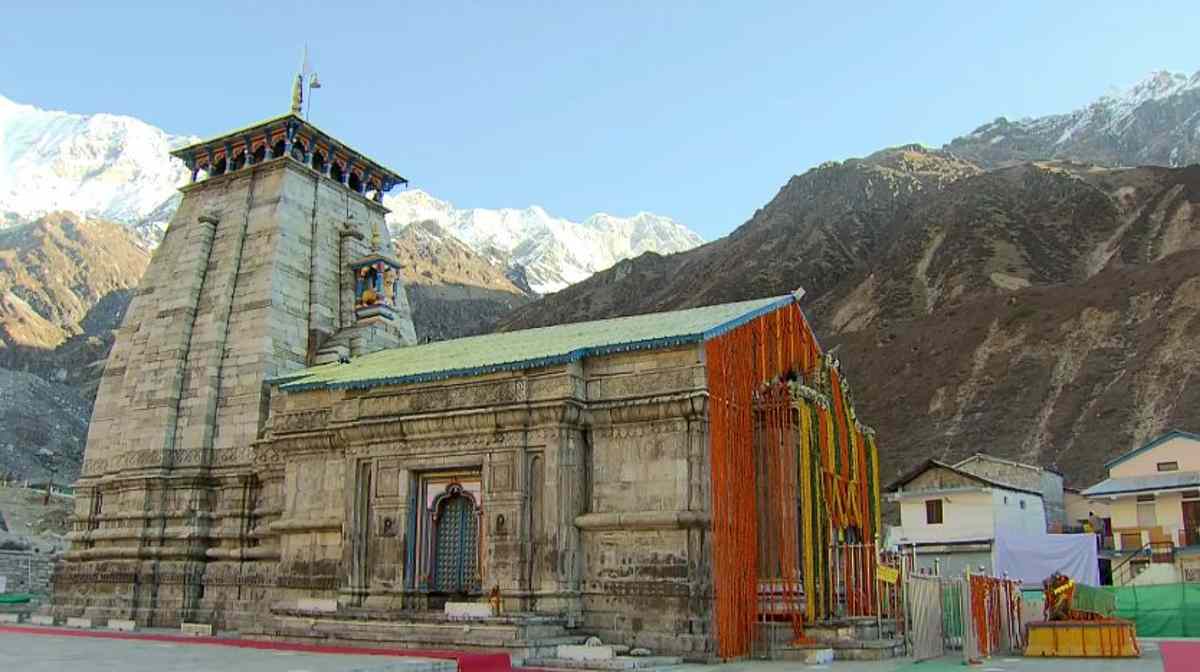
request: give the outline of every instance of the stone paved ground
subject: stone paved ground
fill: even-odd
[[[256,650],[207,645],[128,640],[95,639],[82,637],[34,636],[0,632],[0,671],[13,670],[21,672],[233,672],[243,670],[258,672],[427,672],[431,665],[418,659],[396,659],[379,656],[363,656]],[[994,658],[979,666],[964,668],[960,658],[953,657],[918,663],[905,659],[882,662],[836,662],[831,665],[806,665],[795,663],[757,661],[722,665],[685,665],[673,668],[671,672],[806,672],[810,670],[826,670],[833,672],[1071,672],[1161,672],[1162,668],[1157,642],[1145,641],[1142,658],[1135,660],[1107,660]]]
[[[0,671],[35,672],[235,672],[252,670],[256,672],[427,672],[433,668],[430,662],[419,659],[308,653],[246,649],[211,645],[20,634],[0,632]]]
[[[835,662],[829,665],[806,665],[798,663],[757,661],[716,666],[702,665],[688,665],[672,668],[672,672],[804,672],[820,670],[831,672],[1163,672],[1157,641],[1141,641],[1143,653],[1140,659],[1097,660],[1093,659],[1040,659],[1016,657],[999,657],[991,659],[978,666],[964,667],[961,656],[920,662],[904,659],[880,662]]]

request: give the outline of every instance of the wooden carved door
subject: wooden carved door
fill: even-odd
[[[1200,545],[1200,501],[1183,501],[1182,508],[1184,527],[1184,543],[1188,546]]]
[[[474,503],[469,495],[452,486],[437,505],[435,523],[435,551],[433,589],[439,593],[462,594],[479,592],[478,551],[478,514]]]

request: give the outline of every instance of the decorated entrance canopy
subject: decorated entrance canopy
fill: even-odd
[[[400,184],[407,184],[407,180],[364,154],[340,143],[330,135],[292,112],[172,151],[171,155],[182,160],[191,172],[192,181],[219,176],[274,159],[289,157],[342,184],[353,191],[381,203],[383,194]]]

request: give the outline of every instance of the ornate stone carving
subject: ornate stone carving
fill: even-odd
[[[329,424],[330,409],[318,409],[281,414],[273,418],[272,425],[273,432],[277,434],[314,431],[323,429]]]
[[[633,423],[596,427],[593,431],[593,435],[598,438],[631,438],[669,434],[685,433],[688,428],[688,420],[681,418],[664,420],[637,422]]]

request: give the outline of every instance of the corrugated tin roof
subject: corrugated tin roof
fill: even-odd
[[[654,349],[702,342],[797,300],[795,294],[661,313],[656,313],[477,336],[381,351],[356,358],[345,364],[326,364],[274,379],[285,392],[322,388],[365,388],[476,375],[498,371],[527,369],[576,361],[585,357],[618,352]]]
[[[1110,478],[1105,480],[1082,491],[1082,496],[1089,497],[1189,488],[1200,486],[1200,471],[1188,471],[1186,472],[1170,472],[1141,476]]]

